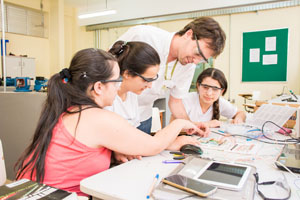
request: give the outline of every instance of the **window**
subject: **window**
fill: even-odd
[[[33,36],[42,37],[46,37],[45,31],[44,22],[45,13],[40,11],[35,10],[28,8],[21,7],[16,5],[6,4],[4,9],[6,14],[5,19],[5,25],[6,32]],[[0,29],[2,32],[2,21],[1,17],[2,15],[0,15],[0,25],[1,25]],[[0,14],[1,14],[1,10],[0,9]]]

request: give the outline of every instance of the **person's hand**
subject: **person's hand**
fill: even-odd
[[[199,122],[196,124],[193,123],[187,120],[184,120],[185,124],[185,127],[184,125],[183,129],[187,134],[192,135],[190,134],[195,134],[206,137],[209,133],[210,132],[208,126],[205,124],[201,122]]]
[[[213,128],[220,127],[222,123],[221,121],[215,119],[213,120],[212,120],[208,122],[207,123],[210,128]]]
[[[116,161],[120,163],[124,163],[129,161],[133,159],[137,159],[141,160],[142,158],[142,156],[128,155],[123,154],[118,152],[114,152],[114,157]]]
[[[195,137],[189,136],[178,136],[174,142],[167,147],[167,150],[175,151],[179,151],[182,146],[186,144],[200,145],[200,143]]]
[[[238,111],[234,117],[233,118],[231,122],[231,123],[236,124],[241,124],[245,122],[246,120],[246,115],[244,111]]]
[[[209,125],[207,123],[203,122],[194,122],[194,123],[201,131],[200,136],[205,137],[207,137],[210,133]]]
[[[231,123],[236,124],[240,124],[244,122],[245,121],[241,118],[238,117],[234,118],[231,122]]]

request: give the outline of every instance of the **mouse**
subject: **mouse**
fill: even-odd
[[[186,154],[196,154],[201,155],[203,152],[203,150],[198,146],[190,144],[187,144],[183,145],[180,149],[180,151]]]

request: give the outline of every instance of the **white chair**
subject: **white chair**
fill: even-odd
[[[4,184],[6,181],[6,172],[4,158],[3,149],[1,139],[0,140],[0,186]]]
[[[161,126],[160,113],[158,108],[157,107],[153,107],[152,110],[152,120],[151,133],[156,133],[158,131],[162,128]]]

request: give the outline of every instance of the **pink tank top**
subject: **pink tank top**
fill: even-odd
[[[46,155],[45,172],[44,184],[45,184],[61,189],[72,192],[75,192],[79,195],[83,196],[81,195],[88,196],[80,191],[80,181],[83,179],[105,170],[109,168],[110,164],[111,155],[111,151],[106,148],[91,148],[83,144],[75,139],[67,130],[63,124],[62,119],[63,113],[53,130],[52,140],[51,141]],[[22,178],[30,179],[30,170]]]

